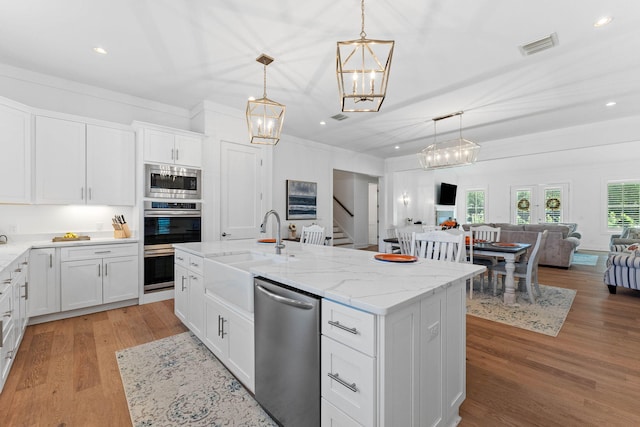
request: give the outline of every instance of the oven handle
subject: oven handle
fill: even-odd
[[[144,256],[145,258],[154,257],[158,257],[172,255],[176,252],[175,251],[172,247],[167,249],[145,249],[144,252]]]
[[[182,211],[160,210],[156,210],[150,211],[146,210],[144,213],[144,217],[165,217],[169,216],[192,217],[201,217],[201,211]]]

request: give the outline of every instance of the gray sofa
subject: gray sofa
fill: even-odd
[[[575,231],[575,224],[531,224],[517,225],[506,223],[488,223],[486,224],[464,224],[463,228],[468,231],[470,226],[488,225],[488,226],[501,228],[501,234],[500,241],[505,242],[532,243],[531,251],[535,244],[538,233],[548,229],[548,236],[540,256],[539,265],[567,268],[571,266],[573,254],[580,243],[580,234]]]

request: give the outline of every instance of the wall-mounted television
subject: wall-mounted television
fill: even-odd
[[[456,201],[457,185],[445,183],[441,183],[440,187],[440,191],[438,204],[443,205],[455,205]]]

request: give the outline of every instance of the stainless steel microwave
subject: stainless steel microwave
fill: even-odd
[[[169,165],[157,165],[145,164],[145,197],[154,198],[189,199],[201,199],[201,170]]]

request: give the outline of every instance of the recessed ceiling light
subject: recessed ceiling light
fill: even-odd
[[[615,106],[616,104],[616,102],[614,101],[609,101],[611,102],[607,102],[605,105],[605,106],[610,107]]]
[[[610,16],[604,16],[600,18],[592,25],[597,28],[605,26],[610,23],[614,19]]]
[[[326,122],[324,121],[320,121],[320,125],[326,125]]]
[[[99,54],[106,55],[107,53],[107,52],[104,48],[100,47],[95,47],[94,46],[93,51]]]
[[[400,149],[400,146],[397,145],[393,148],[397,150]]]

